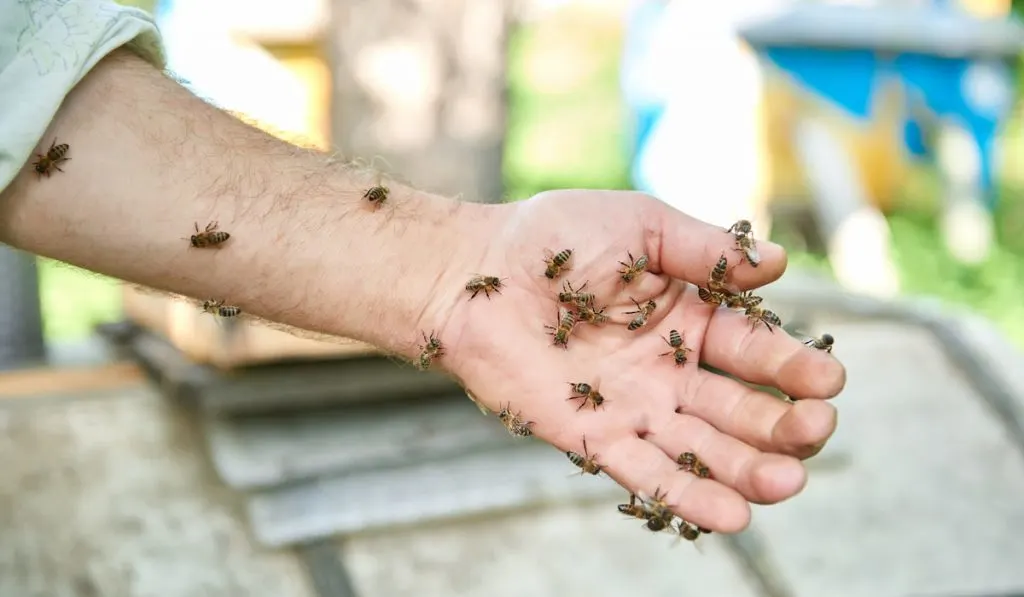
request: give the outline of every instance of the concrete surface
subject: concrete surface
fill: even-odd
[[[0,563],[0,597],[185,597],[241,595],[259,597],[311,597],[302,567],[290,553],[261,549],[254,544],[237,512],[236,497],[222,487],[206,465],[200,436],[160,396],[146,386],[92,395],[0,400]]]

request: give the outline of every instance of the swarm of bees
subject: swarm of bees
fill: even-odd
[[[647,498],[641,495],[630,494],[628,503],[617,505],[618,511],[625,515],[645,521],[644,528],[652,532],[670,532],[687,541],[694,542],[703,534],[711,534],[710,530],[693,524],[677,516],[672,512],[664,501],[664,496],[657,487],[653,497]]]
[[[726,279],[729,268],[728,259],[723,253],[709,274],[706,287],[698,287],[698,296],[703,302],[732,309],[742,310],[752,324],[752,328],[756,327],[758,323],[763,323],[770,332],[774,332],[774,327],[781,327],[782,323],[780,318],[772,311],[761,306],[763,298],[755,295],[748,291],[737,293],[732,291],[728,286]]]
[[[58,165],[71,159],[67,155],[70,147],[68,143],[57,144],[55,137],[45,154],[36,154],[37,159],[32,165],[40,180],[44,174],[48,179],[54,169],[62,173],[64,171]]]

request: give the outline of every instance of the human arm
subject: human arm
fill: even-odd
[[[69,144],[71,161],[49,177],[40,178],[28,163],[0,196],[0,240],[13,246],[132,282],[191,297],[223,299],[249,313],[300,328],[359,339],[410,356],[421,329],[439,328],[441,314],[432,310],[446,295],[435,296],[435,288],[459,289],[457,280],[446,284],[443,277],[457,275],[450,266],[486,208],[422,192],[389,181],[390,202],[375,211],[361,196],[376,180],[372,174],[329,162],[323,154],[294,147],[246,124],[199,99],[133,53],[121,49],[100,62],[66,98],[36,151],[43,154],[53,138]],[[221,250],[190,249],[187,239],[197,221],[201,227],[213,220],[233,236]]]

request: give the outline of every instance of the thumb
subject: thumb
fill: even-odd
[[[787,257],[784,247],[766,240],[755,239],[756,250],[760,258],[759,264],[754,268],[744,257],[744,253],[738,249],[736,237],[727,230],[732,222],[713,225],[688,215],[655,198],[651,198],[646,226],[649,233],[648,248],[652,269],[691,283],[702,286],[707,284],[708,276],[721,256],[726,255],[730,270],[730,282],[740,289],[751,289],[771,283],[781,277],[787,267]]]

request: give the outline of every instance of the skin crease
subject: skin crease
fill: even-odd
[[[361,199],[376,177],[283,143],[209,106],[128,52],[120,51],[103,60],[66,99],[36,149],[41,153],[54,136],[71,145],[64,173],[39,180],[28,163],[0,197],[0,241],[122,279],[199,299],[218,297],[253,314],[296,327],[366,341],[407,358],[417,357],[423,333],[436,332],[446,353],[434,366],[447,370],[493,412],[506,402],[532,422],[535,435],[560,449],[582,452],[582,436],[607,473],[623,486],[650,496],[659,488],[672,509],[687,520],[717,532],[739,531],[749,523],[749,503],[775,503],[799,493],[807,477],[800,459],[818,452],[835,429],[836,411],[829,402],[845,384],[845,369],[832,355],[809,348],[784,333],[752,328],[742,313],[714,309],[698,300],[693,284],[702,284],[723,251],[730,257],[730,282],[739,289],[755,288],[781,277],[787,262],[782,248],[762,240],[760,267],[739,264],[732,237],[719,227],[695,220],[644,194],[629,192],[555,190],[518,203],[499,205],[461,203],[389,181],[389,203],[375,211]],[[566,350],[553,346],[544,325],[556,325],[555,295],[565,280],[587,285],[614,320],[603,327],[578,326]],[[188,250],[187,235],[212,219],[233,238],[217,251]],[[773,386],[804,401],[788,404],[696,367],[698,359],[751,382]],[[557,282],[543,278],[543,250],[574,249],[570,270]],[[570,380],[596,384],[607,401],[596,410],[568,401]],[[650,256],[649,270],[625,288],[616,271],[628,252]],[[501,293],[469,299],[464,284],[475,273],[505,278]],[[670,328],[683,332],[691,362],[679,369],[663,353]],[[711,468],[712,480],[678,471],[673,459],[682,451],[693,451]],[[629,297],[659,305],[646,327],[632,333],[624,328],[634,307]]]

